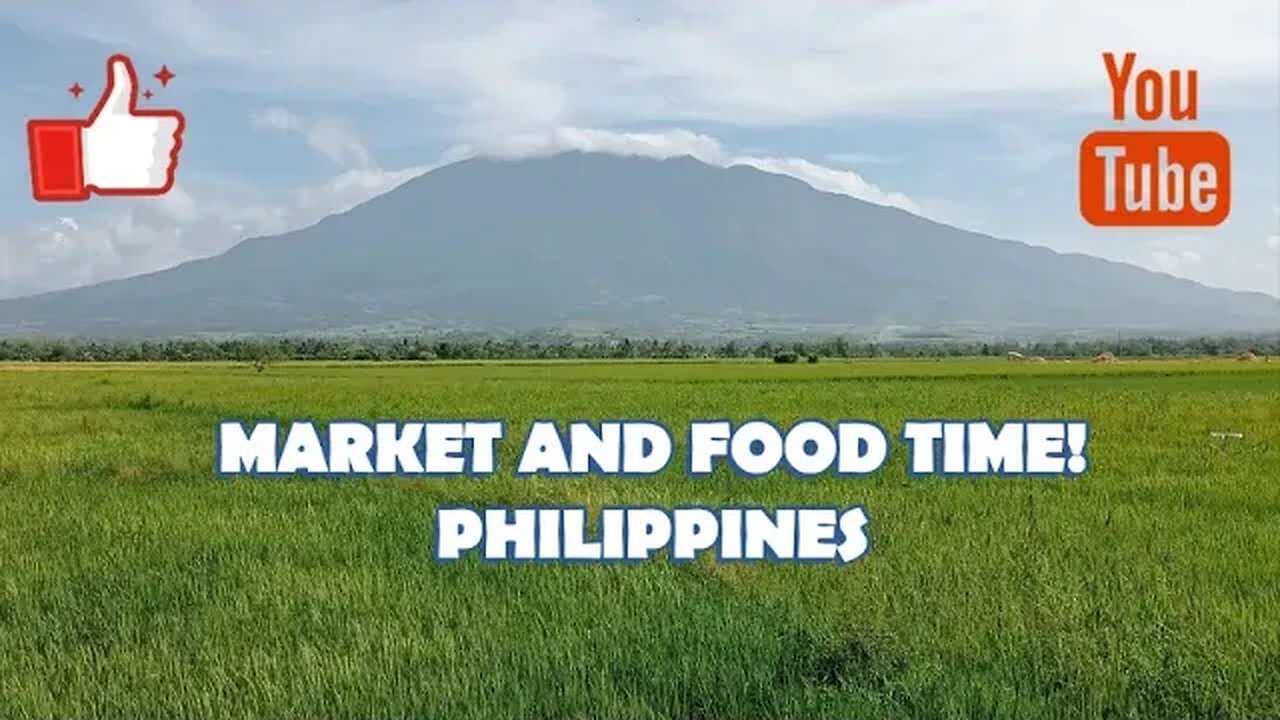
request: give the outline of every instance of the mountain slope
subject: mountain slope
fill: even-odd
[[[965,232],[894,209],[814,190],[799,181],[743,167],[715,168],[687,158],[662,161],[572,153],[514,162],[475,159],[438,169],[338,216],[285,235],[247,240],[221,255],[143,276],[0,302],[0,333],[159,335],[198,332],[299,332],[407,321],[438,327],[525,329],[589,320],[610,327],[670,328],[693,319],[749,319],[858,325],[963,323],[988,327],[1097,328],[1120,326],[1194,330],[1273,329],[1280,326],[1280,302],[1263,294],[1223,291],[1127,265]]]

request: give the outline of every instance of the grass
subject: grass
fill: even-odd
[[[770,363],[282,364],[258,373],[250,365],[0,365],[0,717],[218,718],[222,717],[641,718],[840,717],[893,718],[1280,718],[1280,365],[1226,361],[1147,361],[1114,364],[896,360],[777,366]],[[869,479],[683,478],[678,461],[667,475],[649,479],[217,480],[212,471],[212,432],[219,418],[451,417],[504,417],[514,439],[536,418],[658,417],[677,427],[700,417],[866,418],[895,431],[905,417],[1086,418],[1092,425],[1089,472],[1076,480],[908,479],[902,447]],[[430,560],[431,518],[437,503],[862,504],[871,516],[872,552],[851,566],[670,564],[595,566],[436,564]],[[512,468],[519,443],[507,440],[500,463]],[[1242,438],[1211,439],[1214,430],[1243,432]]]

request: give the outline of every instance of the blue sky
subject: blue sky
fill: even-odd
[[[7,3],[0,11],[0,78],[9,90],[0,118],[0,297],[65,287],[153,270],[222,251],[244,237],[287,231],[362,201],[437,165],[477,153],[517,157],[574,148],[662,156],[688,153],[717,164],[746,163],[799,177],[822,189],[895,205],[968,229],[1136,264],[1220,286],[1280,294],[1280,6],[1275,0],[1224,2],[805,2],[666,0],[600,2],[464,0],[70,1],[55,3]],[[1075,151],[1086,133],[1115,126],[1109,115],[1110,92],[1100,53],[1136,50],[1139,67],[1197,69],[1200,74],[1200,127],[1222,131],[1232,143],[1234,195],[1230,220],[1216,228],[1125,230],[1091,228],[1078,217]],[[86,116],[104,83],[106,56],[122,51],[131,55],[156,107],[181,108],[188,124],[176,189],[161,199],[96,198],[81,204],[38,204],[30,199],[24,128],[27,118]],[[163,63],[178,75],[166,88],[149,78]],[[77,101],[65,89],[75,81],[88,91]]]

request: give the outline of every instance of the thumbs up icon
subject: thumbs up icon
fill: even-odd
[[[138,78],[129,57],[118,53],[107,60],[107,87],[88,120],[30,120],[27,127],[33,195],[37,201],[87,201],[91,194],[123,196],[156,196],[168,192],[174,184],[185,119],[178,110],[138,110]]]

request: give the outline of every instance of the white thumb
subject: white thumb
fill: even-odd
[[[136,108],[138,91],[135,71],[130,59],[126,55],[118,54],[109,58],[107,66],[107,84],[102,98],[94,114],[95,119],[99,114],[125,115],[132,113]]]

